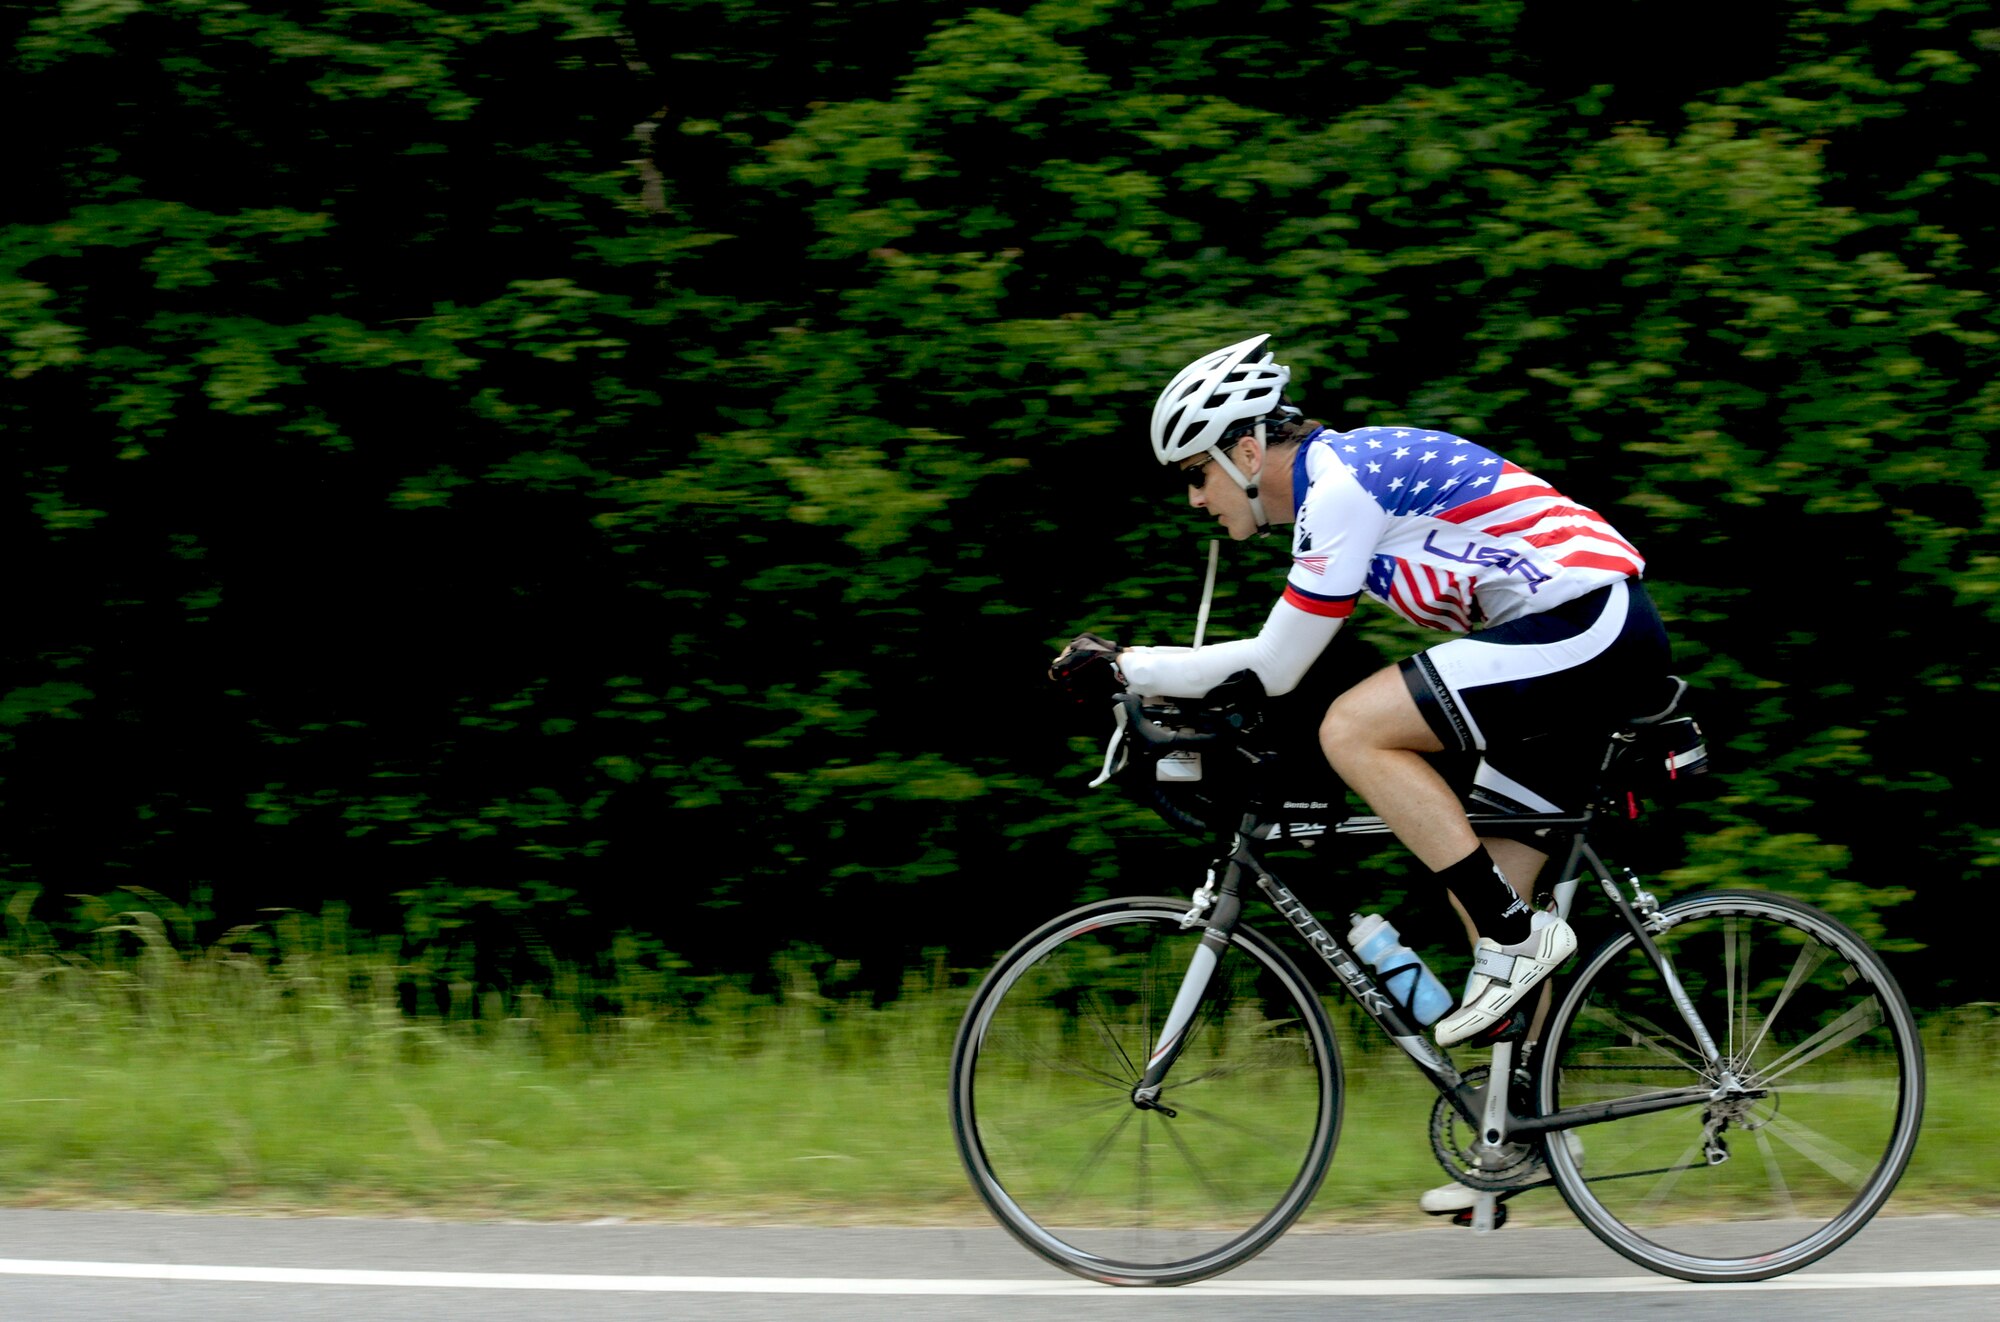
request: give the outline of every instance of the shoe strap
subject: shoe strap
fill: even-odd
[[[1472,971],[1511,985],[1518,957],[1491,947],[1482,947],[1475,951]]]

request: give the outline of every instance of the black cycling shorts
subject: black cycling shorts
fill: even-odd
[[[1400,662],[1400,672],[1420,711],[1446,750],[1482,754],[1467,798],[1488,810],[1519,812],[1578,811],[1589,790],[1609,731],[1639,711],[1659,678],[1671,669],[1671,647],[1657,611],[1640,582],[1627,578],[1550,609],[1453,639]]]

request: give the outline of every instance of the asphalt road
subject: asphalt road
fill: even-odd
[[[1119,1290],[1079,1281],[1041,1263],[997,1229],[710,1227],[609,1224],[487,1224],[14,1210],[0,1212],[0,1317],[11,1319],[158,1319],[162,1322],[313,1322],[317,1319],[452,1320],[769,1319],[1122,1319],[1163,1315],[1244,1320],[1469,1316],[1487,1322],[1601,1315],[1643,1308],[1649,1317],[1777,1322],[1892,1316],[1899,1322],[2000,1316],[2000,1217],[1881,1218],[1826,1261],[1778,1281],[1741,1286],[1695,1286],[1652,1275],[1616,1256],[1578,1228],[1512,1228],[1484,1237],[1448,1227],[1291,1234],[1257,1260],[1220,1279],[1175,1290]]]

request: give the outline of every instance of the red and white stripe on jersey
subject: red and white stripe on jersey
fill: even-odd
[[[1589,508],[1569,503],[1558,491],[1511,462],[1504,462],[1493,491],[1435,514],[1445,522],[1470,525],[1489,536],[1511,538],[1538,548],[1557,547],[1574,540],[1579,545],[1550,556],[1556,563],[1572,568],[1600,570],[1637,577],[1643,570],[1645,559],[1633,546],[1618,536],[1604,517]]]
[[[1359,593],[1337,596],[1318,594],[1288,583],[1282,597],[1284,602],[1310,614],[1331,618],[1346,618],[1353,612]],[[1324,573],[1323,568],[1311,572]]]
[[[1413,622],[1425,627],[1460,633],[1471,631],[1475,609],[1472,591],[1477,581],[1397,557],[1389,580],[1387,602],[1397,612]]]

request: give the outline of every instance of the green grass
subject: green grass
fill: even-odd
[[[796,1221],[985,1222],[956,1161],[945,1112],[946,1058],[967,991],[934,974],[884,1009],[829,1003],[807,990],[763,998],[723,985],[691,1009],[679,998],[621,988],[622,1013],[590,1018],[582,986],[414,1019],[397,1009],[395,963],[326,927],[300,923],[261,950],[175,951],[160,927],[140,921],[122,938],[137,949],[90,959],[41,951],[0,952],[0,1202],[13,1205],[124,1206],[485,1217]],[[2000,1211],[2000,1150],[1987,1140],[2000,1113],[2000,1018],[1987,1006],[1936,1018],[1929,1029],[1931,1091],[1924,1139],[1892,1210]],[[1433,1095],[1397,1053],[1342,1027],[1349,1088],[1341,1148],[1310,1219],[1416,1222],[1415,1193],[1439,1181],[1424,1124]],[[1514,1203],[1522,1220],[1561,1223],[1568,1215],[1552,1193]]]

